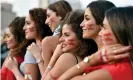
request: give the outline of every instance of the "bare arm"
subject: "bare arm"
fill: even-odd
[[[57,61],[52,69],[47,76],[49,76],[52,80],[53,78],[53,80],[58,78],[66,71],[75,65],[76,65],[76,63],[75,56],[69,53],[65,53],[61,55]],[[48,77],[44,78],[47,79],[47,78]]]
[[[42,54],[44,62],[44,69],[45,67],[44,71],[48,65],[51,58],[56,47],[57,46],[59,37],[57,36],[48,36],[50,37],[45,37],[42,41],[42,53],[44,54]]]
[[[47,68],[45,71],[45,74],[44,72],[43,77],[47,77],[46,76],[51,69],[53,67],[57,60],[63,52],[62,51],[61,46],[62,48],[62,44],[58,44],[54,52],[53,56],[52,56]],[[50,69],[50,67],[51,67],[51,68]]]
[[[112,78],[110,74],[107,70],[97,70],[95,71],[94,71],[90,73],[88,73],[88,74],[83,76],[83,75],[78,76],[74,77],[71,79],[69,80],[112,80]],[[61,79],[64,80],[66,79]],[[100,75],[99,76],[99,74],[100,74]]]
[[[11,57],[7,58],[7,60],[5,62],[5,66],[11,71],[12,71],[15,76],[17,80],[24,80],[24,77],[20,72],[18,68],[18,63],[16,59],[14,57],[13,59]]]
[[[25,64],[25,73],[30,73],[32,78],[32,80],[38,80],[39,78],[39,74],[38,76],[39,72],[38,65],[36,64]]]
[[[96,65],[106,63],[100,59],[100,55],[101,51],[98,51],[90,56],[92,56],[90,59],[89,64],[85,65],[87,64],[84,62],[79,63],[80,69],[81,70],[76,70],[78,69],[77,66],[75,66],[70,69],[62,75],[61,76],[59,79],[60,80],[68,80],[73,77],[81,74],[82,72],[83,74],[83,70],[88,67],[91,66],[95,66]],[[107,56],[108,58],[106,64],[108,62],[117,60],[122,59],[126,57],[128,57],[129,54],[128,53],[127,54],[128,50],[132,49],[128,46],[122,46],[118,44],[114,45],[112,45],[106,48],[107,52]],[[113,47],[116,46],[117,48],[117,52],[114,52]]]
[[[29,52],[33,55],[37,62],[39,69],[41,73],[41,75],[43,75],[44,69],[44,61],[42,57],[42,54],[41,47],[40,47],[36,44],[33,42],[32,44],[27,47],[29,48],[27,48]]]

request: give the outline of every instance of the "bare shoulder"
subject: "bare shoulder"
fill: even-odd
[[[57,36],[49,36],[45,37],[42,41],[42,44],[50,44],[57,43],[59,39],[59,37]]]
[[[74,55],[70,53],[63,53],[58,59],[55,65],[55,66],[60,65],[68,67],[72,67],[72,66],[76,65],[76,60]]]
[[[42,41],[42,47],[52,47],[50,48],[54,51],[59,41],[59,36],[58,35],[56,36],[51,36],[45,37]]]

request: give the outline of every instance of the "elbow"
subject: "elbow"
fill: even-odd
[[[54,73],[50,73],[50,77],[51,79],[49,80],[57,80],[58,78]]]

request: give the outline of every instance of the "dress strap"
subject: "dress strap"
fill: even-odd
[[[76,59],[76,63],[78,64],[78,59],[76,55],[74,55]]]

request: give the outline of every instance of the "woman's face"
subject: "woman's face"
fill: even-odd
[[[56,12],[53,11],[49,9],[47,9],[47,18],[45,23],[49,25],[49,26],[52,31],[53,32],[54,32],[56,28],[59,24],[61,20],[61,17],[56,15]]]
[[[59,40],[62,44],[62,48],[63,52],[73,52],[79,48],[80,47],[80,43],[81,43],[74,32],[72,30],[71,25],[69,25],[65,24],[62,29],[62,35],[60,39]]]
[[[108,22],[107,18],[105,16],[103,23],[103,27],[101,27],[101,31],[99,33],[100,37],[101,35],[103,45],[105,46],[115,44],[117,43],[117,40],[112,31],[111,27]]]
[[[37,35],[37,30],[35,24],[35,23],[31,18],[29,14],[28,16],[26,16],[25,22],[25,26],[22,28],[26,31],[25,32],[26,39],[35,39]]]
[[[95,39],[93,38],[97,37],[98,34],[100,30],[100,26],[96,24],[96,22],[93,16],[92,15],[90,8],[87,8],[85,11],[83,23],[82,21],[81,25],[83,32],[83,38],[88,39],[88,38],[91,39]]]
[[[9,28],[8,28],[6,32],[5,41],[8,49],[12,49],[17,47],[18,44],[15,38],[14,37],[14,36],[11,32]]]

